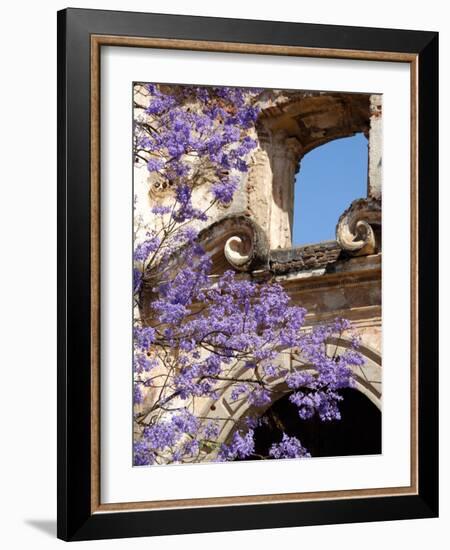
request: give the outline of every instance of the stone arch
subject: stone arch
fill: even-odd
[[[291,233],[292,247],[296,247],[321,241],[333,240],[336,224],[342,212],[346,210],[352,201],[366,197],[368,172],[368,140],[362,132],[349,137],[340,137],[314,148],[301,158],[301,166],[294,179],[293,190],[293,200]]]
[[[352,369],[355,376],[356,388],[362,393],[381,411],[382,405],[382,362],[380,353],[368,345],[361,345],[359,349],[360,353],[365,357],[365,363],[363,366],[353,367]],[[329,352],[337,348],[338,353],[349,349],[350,343],[347,339],[341,339],[339,342],[331,340],[328,342]]]
[[[273,443],[281,442],[284,432],[290,437],[296,437],[313,457],[331,457],[381,454],[382,450],[382,418],[379,410],[365,395],[353,388],[346,388],[340,391],[343,399],[339,406],[341,417],[339,421],[323,422],[316,415],[308,419],[302,419],[298,417],[297,408],[289,399],[289,395],[285,395],[273,403],[266,413],[270,421],[257,427],[254,431],[255,459],[262,456],[266,456]]]
[[[224,442],[229,441],[236,428],[236,422],[253,412],[260,417],[278,399],[275,399],[264,408],[256,408],[249,405],[244,397],[235,401],[231,399],[231,393],[234,383],[225,383],[220,389],[220,394],[218,400],[205,400],[199,412],[200,416],[206,421],[219,418],[219,441]],[[365,396],[381,411],[382,403],[382,378],[381,357],[379,353],[368,345],[361,345],[359,350],[366,360],[363,367],[352,367],[355,375],[355,389]],[[350,347],[350,341],[341,337],[339,341],[330,339],[327,345],[329,353],[340,352],[344,351]],[[270,388],[275,391],[288,389],[282,377],[270,379]],[[243,366],[237,366],[232,377],[244,380],[248,370]],[[279,363],[287,367],[291,365],[291,352],[283,352],[280,356]],[[308,367],[302,367],[301,370],[312,370]]]
[[[268,236],[270,249],[287,248],[292,246],[293,194],[295,176],[299,169],[302,157],[315,148],[336,139],[352,136],[362,132],[369,140],[368,180],[367,197],[379,199],[381,192],[380,188],[381,154],[381,134],[380,123],[381,97],[377,95],[327,92],[280,92],[279,95],[270,95],[263,104],[256,128],[259,146],[254,154],[253,161],[247,180],[247,211],[264,230]]]

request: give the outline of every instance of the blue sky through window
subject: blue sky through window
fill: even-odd
[[[351,137],[334,140],[313,150],[302,159],[300,170],[296,177],[294,199],[293,246],[335,239],[335,227],[340,215],[350,204],[353,200],[366,196],[367,186],[368,141],[362,133]]]

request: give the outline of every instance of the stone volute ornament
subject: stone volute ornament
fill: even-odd
[[[213,224],[199,234],[199,241],[212,258],[214,263],[220,266],[221,260],[225,260],[228,266],[238,271],[248,271],[267,262],[268,254],[268,246],[267,239],[262,229],[250,218],[243,214],[241,215],[232,215],[224,217]]]
[[[339,218],[336,228],[336,240],[343,251],[353,256],[362,256],[377,253],[381,247],[380,231],[381,225],[381,200],[370,198],[354,200],[348,208]]]

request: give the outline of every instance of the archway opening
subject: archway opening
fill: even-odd
[[[335,239],[335,228],[339,217],[352,201],[367,196],[368,160],[368,141],[362,132],[350,137],[336,139],[314,149],[303,157],[300,170],[295,179],[292,239],[292,245],[297,246]]]
[[[277,401],[266,411],[265,415],[267,422],[255,429],[255,451],[257,455],[267,456],[272,443],[281,441],[283,431],[289,435],[297,437],[313,457],[320,457],[362,455],[380,454],[382,449],[381,432],[381,411],[363,394],[356,389],[347,388],[340,391],[344,399],[340,403],[341,420],[329,422],[322,422],[316,414],[312,419],[304,420],[299,418],[297,407],[291,403],[288,394]]]

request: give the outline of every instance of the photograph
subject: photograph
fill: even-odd
[[[83,542],[83,548],[174,550],[308,548],[376,550],[398,546],[418,550],[450,537],[450,510],[450,429],[449,368],[441,368],[450,324],[447,318],[450,216],[442,212],[450,201],[450,164],[445,161],[450,135],[440,121],[450,117],[450,35],[444,2],[408,5],[382,0],[372,5],[356,2],[224,2],[167,0],[163,3],[80,0],[70,8],[60,0],[40,2],[5,3],[1,92],[2,148],[2,259],[3,360],[2,547],[8,550],[52,550],[63,543]]]
[[[437,331],[437,127],[438,37],[435,31],[277,21],[68,8],[58,13],[58,342],[58,537],[66,541],[263,529],[434,517],[438,514]]]
[[[216,462],[318,458],[382,454],[382,438],[382,219],[383,94],[339,91],[270,89],[149,82],[132,82],[129,107],[132,113],[133,233],[133,365],[123,365],[132,375],[133,409],[132,463],[135,467]]]

